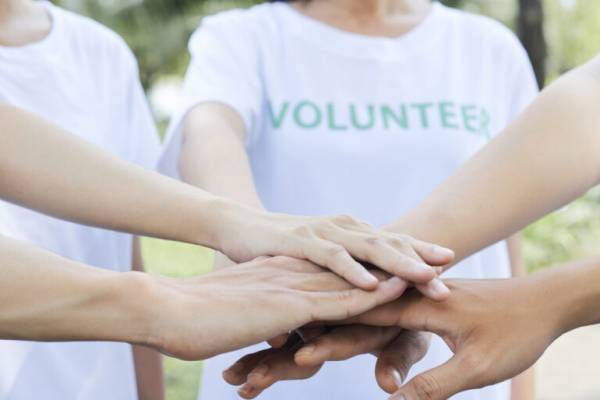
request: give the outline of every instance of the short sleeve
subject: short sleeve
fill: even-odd
[[[259,53],[254,35],[246,16],[242,10],[236,10],[205,18],[202,24],[191,37],[189,44],[191,59],[183,84],[183,105],[172,120],[168,130],[164,152],[159,163],[159,170],[169,176],[178,177],[178,162],[182,141],[181,124],[187,113],[198,104],[205,102],[215,102],[225,104],[237,112],[242,119],[246,129],[246,141],[249,142],[258,122],[260,116],[263,93],[259,70]]]

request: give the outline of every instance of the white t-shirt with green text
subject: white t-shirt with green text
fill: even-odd
[[[378,226],[389,224],[420,201],[514,118],[536,94],[537,89],[528,57],[511,31],[493,20],[447,8],[436,3],[427,18],[413,30],[398,38],[367,37],[342,31],[304,16],[286,4],[278,3],[225,12],[206,18],[190,40],[191,61],[184,84],[185,106],[172,124],[161,166],[163,171],[176,176],[181,139],[179,126],[183,115],[196,104],[209,101],[227,104],[240,114],[247,128],[246,145],[258,191],[265,207],[273,211],[309,215],[350,214]],[[307,381],[278,383],[261,397],[268,400],[325,399],[387,399],[386,394],[378,388],[374,378],[374,357],[362,356],[347,362],[327,364],[317,376]],[[453,268],[445,275],[475,278],[509,277],[510,269],[505,243],[498,243],[471,257]],[[220,372],[248,350],[244,350],[216,358],[205,363],[201,399],[237,399],[236,391],[221,380]],[[457,399],[508,400],[508,383],[459,395]],[[427,356],[413,371],[420,371],[446,360],[452,354],[441,340],[435,339]]]

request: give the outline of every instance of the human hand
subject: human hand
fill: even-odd
[[[377,306],[398,298],[408,285],[399,278],[376,273],[381,282],[374,291],[365,291],[356,288],[338,276],[309,262],[285,257],[266,258],[227,268],[201,277],[184,279],[152,277],[150,284],[150,303],[154,309],[150,321],[152,335],[142,343],[153,347],[166,354],[189,360],[203,359],[267,340],[317,320],[340,320],[363,313]]]
[[[377,285],[377,280],[358,260],[369,263],[393,275],[415,284],[423,294],[434,299],[445,299],[449,294],[448,290],[437,276],[437,271],[430,266],[447,265],[453,261],[453,251],[441,247],[420,241],[408,236],[378,230],[349,216],[323,217],[302,217],[268,213],[250,208],[242,208],[232,220],[235,223],[223,223],[219,236],[220,250],[231,259],[237,262],[247,261],[259,256],[272,255],[283,255],[309,260],[334,272],[356,286],[366,290],[373,290]]]
[[[447,363],[417,376],[401,388],[391,399],[398,400],[443,400],[461,391],[483,387],[509,379],[530,367],[542,354],[549,344],[564,331],[559,311],[562,307],[549,295],[545,276],[515,279],[497,280],[458,280],[446,281],[453,295],[443,302],[433,302],[414,292],[408,293],[400,300],[380,307],[354,320],[360,323],[387,326],[393,325],[415,330],[430,331],[442,337],[455,354]]]
[[[411,367],[425,355],[429,346],[429,334],[404,330],[397,327],[375,327],[364,325],[337,326],[327,332],[324,327],[303,328],[303,336],[307,343],[299,351],[297,346],[284,346],[265,350],[244,356],[223,373],[224,380],[232,385],[241,386],[238,392],[242,398],[253,399],[277,381],[307,379],[316,374],[327,361],[340,361],[349,359],[357,355],[371,353],[379,358],[376,364],[375,377],[380,387],[390,394],[399,388],[406,377]]]

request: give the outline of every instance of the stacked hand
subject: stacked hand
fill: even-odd
[[[149,338],[143,338],[141,343],[155,348],[164,353],[183,359],[193,360],[202,359],[264,341],[309,323],[322,320],[337,321],[358,315],[400,297],[408,286],[402,279],[381,273],[375,273],[380,282],[375,290],[369,291],[358,289],[338,276],[309,262],[285,257],[273,257],[260,259],[221,270],[202,277],[184,279],[137,276],[145,280],[139,287],[137,296],[149,303],[155,315],[150,314],[148,331],[152,333]],[[137,315],[149,315],[146,311]]]
[[[431,266],[444,266],[453,261],[454,255],[451,250],[415,239],[408,236],[376,229],[368,224],[347,216],[323,217],[305,217],[274,214],[247,208],[232,220],[238,223],[223,224],[219,232],[218,248],[233,261],[240,262],[249,261],[259,256],[282,255],[308,260],[341,276],[349,282],[362,289],[371,290],[377,286],[377,279],[362,266],[358,260],[372,264],[383,271],[412,283],[426,296],[436,299],[444,299],[449,295],[449,291],[437,277],[437,271]]]
[[[325,361],[342,360],[364,353],[372,353],[378,357],[376,376],[379,385],[389,393],[397,391],[391,399],[420,400],[443,400],[461,391],[485,386],[507,380],[530,367],[541,355],[549,344],[567,329],[565,315],[569,315],[569,310],[557,298],[555,271],[526,278],[499,280],[446,280],[452,294],[446,301],[435,302],[414,291],[409,291],[400,299],[347,321],[345,326],[328,329],[320,328],[322,333],[298,350],[283,348],[274,348],[246,356],[224,373],[225,381],[240,386],[240,395],[245,398],[253,398],[279,380],[304,379],[316,374]],[[402,383],[412,365],[424,356],[428,346],[427,336],[419,331],[432,332],[443,338],[455,355],[447,363],[417,376],[405,384]],[[319,332],[319,328],[311,328],[307,331]]]

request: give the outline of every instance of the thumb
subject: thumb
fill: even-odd
[[[407,377],[412,366],[422,359],[429,349],[429,344],[430,334],[421,332],[409,331],[404,330],[393,341],[380,351],[376,365],[376,378],[379,385],[385,392],[392,393],[402,386],[402,381]]]
[[[431,370],[425,372],[415,377],[395,393],[389,400],[446,400],[451,396],[459,392],[468,388],[468,376],[462,368],[456,356],[444,364]]]

